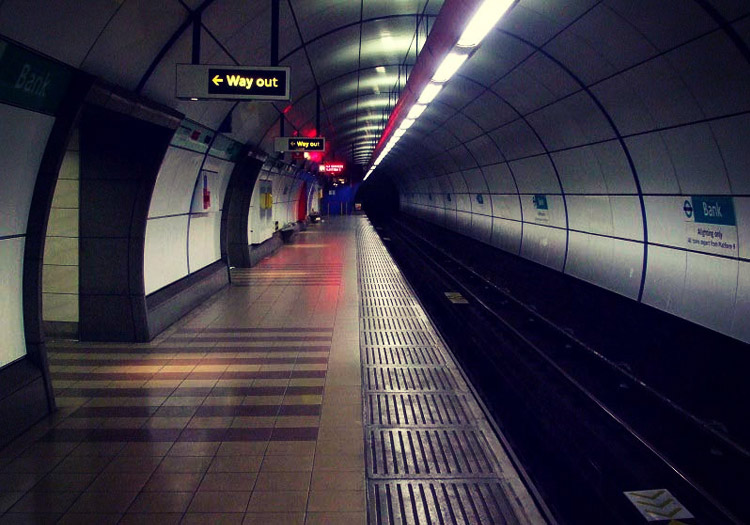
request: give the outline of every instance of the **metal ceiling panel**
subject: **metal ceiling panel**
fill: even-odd
[[[135,89],[154,57],[164,45],[166,38],[180,26],[187,14],[186,10],[177,3],[157,2],[146,0],[139,0],[124,3],[115,16],[105,25],[94,46],[86,56],[81,66],[85,70],[93,74],[107,78],[112,82],[130,89]]]
[[[307,42],[335,28],[360,22],[361,2],[350,0],[319,0],[315,1],[305,0],[287,0],[293,9],[301,30],[303,39]]]
[[[656,47],[661,50],[667,50],[715,28],[716,24],[712,21],[706,11],[701,8],[698,2],[685,2],[681,0],[663,0],[656,2],[648,0],[607,0],[606,5],[630,23]]]
[[[517,113],[509,106],[500,99],[494,92],[486,91],[468,105],[462,110],[463,114],[470,118],[485,131],[496,128],[513,120],[519,117]]]
[[[551,41],[544,49],[553,57],[560,62],[578,78],[588,85],[616,73],[617,69],[595,46],[575,34],[571,30],[567,30]]]
[[[92,0],[85,2],[77,0],[61,0],[53,2],[46,0],[6,0],[0,3],[0,33],[50,56],[75,66],[80,66],[109,20],[122,8],[121,4],[107,0]],[[175,0],[164,1],[168,10],[175,8],[183,10]]]
[[[244,38],[246,45],[236,46],[240,56],[245,56],[250,51],[256,51],[258,42],[263,42],[263,49],[266,60],[270,59],[270,52],[269,48],[271,24],[271,1],[249,2],[242,0],[215,0],[201,15],[201,22],[207,28],[222,42],[233,41],[237,44],[238,36],[240,41]],[[259,65],[271,65],[265,63]]]
[[[632,25],[605,4],[601,4],[573,25],[569,31],[586,40],[613,65],[618,71],[647,59],[657,52],[656,48]],[[607,38],[601,38],[602,34],[607,34]]]
[[[528,57],[535,52],[535,48],[514,37],[500,31],[491,31],[484,40],[481,46],[462,67],[461,71],[462,75],[471,78],[482,85],[489,86],[495,83]]]

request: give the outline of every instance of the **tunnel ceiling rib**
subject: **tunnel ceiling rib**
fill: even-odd
[[[432,20],[443,2],[434,0],[410,0],[399,3],[398,7],[405,11],[396,14],[380,13],[376,16],[366,16],[370,9],[362,2],[356,3],[339,0],[328,0],[320,4],[288,0],[286,5],[294,25],[297,40],[296,45],[279,44],[281,48],[292,49],[282,56],[279,65],[291,65],[303,53],[313,82],[292,88],[293,100],[288,104],[274,104],[280,111],[284,111],[291,127],[305,133],[313,129],[315,121],[314,108],[308,101],[314,99],[319,87],[321,99],[321,121],[323,129],[316,132],[326,134],[331,148],[327,156],[347,159],[361,165],[363,156],[353,157],[349,140],[338,136],[339,130],[350,135],[363,120],[369,126],[354,132],[366,137],[371,125],[380,125],[384,122],[383,113],[396,98],[392,90],[405,82],[406,71],[402,66],[409,63],[409,56],[416,55],[415,48],[419,44],[415,31],[417,20]],[[237,137],[260,143],[268,151],[280,125],[277,118],[256,129],[255,136]],[[331,19],[321,15],[320,10],[324,12],[333,10],[338,13]],[[426,31],[430,24],[423,22],[422,31]],[[338,108],[347,103],[352,103],[343,110]]]
[[[520,86],[513,96],[524,104],[511,110],[520,119],[553,106],[579,94],[588,96],[616,132],[608,139],[623,140],[614,119],[590,90],[597,85],[668,53],[672,50],[716,32],[724,32],[745,59],[747,46],[744,41],[736,42],[734,26],[703,1],[695,0],[716,22],[711,24],[706,16],[694,16],[690,24],[680,24],[691,27],[687,37],[681,33],[680,40],[652,43],[637,22],[636,13],[628,13],[600,1],[578,2],[575,9],[566,9],[564,13],[535,11],[544,6],[537,2],[520,2],[488,36],[486,43],[470,56],[460,73],[438,94],[436,102],[444,102],[428,122],[422,116],[414,127],[440,127],[458,115],[470,116],[467,110],[472,105],[481,106],[487,122],[477,122],[479,129],[476,137],[462,139],[468,142],[509,124],[496,103],[482,105],[478,103],[481,97],[489,93],[494,94],[504,107],[511,108],[514,104],[503,96],[509,93],[506,79],[520,78],[510,83]],[[619,37],[627,27],[635,36],[609,44],[588,40],[581,34],[590,20],[604,20],[602,11],[618,19],[613,29]],[[408,155],[397,149],[382,162],[392,168],[396,164],[416,166],[425,161],[424,154],[432,155],[424,148],[410,149]],[[592,62],[613,63],[627,50],[640,59],[636,62],[596,70]],[[453,85],[462,80],[479,87],[472,96],[470,86],[463,85],[461,89],[452,89]],[[532,121],[526,124],[539,136]],[[632,173],[637,176],[631,160]]]
[[[395,101],[408,73],[428,32],[442,5],[443,0],[397,0],[386,2],[353,2],[349,0],[281,0],[279,63],[292,67],[292,98],[289,103],[202,101],[175,101],[174,96],[174,64],[192,62],[192,25],[200,23],[201,45],[200,64],[268,65],[270,56],[271,1],[248,2],[244,0],[165,0],[162,4],[152,4],[142,7],[126,2],[83,13],[80,22],[69,26],[78,28],[77,46],[60,58],[96,75],[181,111],[189,118],[215,129],[231,115],[233,127],[232,138],[258,146],[271,154],[273,137],[278,134],[280,116],[286,112],[287,132],[310,133],[316,121],[315,105],[303,99],[314,98],[319,87],[321,95],[321,126],[336,154],[351,157],[349,140],[339,145],[335,135],[338,129],[348,130],[358,123],[383,122],[382,116]],[[68,42],[72,38],[59,34],[45,35],[36,48],[55,57],[62,41]],[[34,8],[35,0],[27,2],[0,2],[0,7],[20,13]],[[62,5],[46,5],[48,18],[64,20],[66,11]],[[118,70],[118,63],[133,64],[129,70]],[[16,31],[32,34],[22,23]],[[13,31],[4,26],[3,32],[12,36]],[[139,34],[147,35],[148,42],[138,39]]]

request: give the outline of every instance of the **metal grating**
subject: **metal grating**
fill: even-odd
[[[379,429],[373,426],[369,433],[366,448],[370,457],[368,474],[372,478],[402,476],[414,478],[453,476],[470,477],[486,477],[492,475],[498,475],[500,470],[487,446],[484,436],[474,428],[428,429]]]
[[[445,360],[437,349],[429,346],[425,347],[411,346],[413,347],[384,347],[371,345],[364,349],[365,352],[366,364],[379,366],[388,365],[433,365],[433,366],[445,364]]]
[[[361,318],[361,331],[390,331],[395,330],[426,331],[428,327],[425,321],[421,317],[405,318],[378,317],[374,318]]]
[[[375,524],[539,523],[543,522],[477,403],[443,343],[372,227],[363,219],[357,235],[360,291],[360,343],[363,373],[366,455],[368,482],[368,523]]]
[[[363,306],[378,307],[400,307],[417,308],[418,304],[414,299],[408,298],[394,298],[372,297],[366,297],[363,292]]]
[[[451,481],[418,481],[414,482],[394,481],[378,481],[370,484],[368,496],[372,502],[370,522],[378,525],[417,524],[433,525],[485,524],[516,524],[520,523],[506,494],[513,492],[509,483],[500,481],[449,480]]]
[[[418,309],[412,306],[366,306],[362,305],[362,315],[364,318],[371,317],[396,317],[400,318],[409,317],[422,317]]]
[[[403,427],[408,426],[448,426],[453,425],[464,426],[472,422],[474,418],[464,396],[449,393],[426,394],[422,393],[396,394],[376,393],[367,395],[365,399],[366,407],[366,423],[370,425]]]
[[[407,289],[396,289],[390,288],[388,289],[362,289],[361,292],[365,299],[411,299],[412,295]]]
[[[438,343],[435,336],[432,332],[423,330],[400,331],[392,330],[369,330],[361,332],[362,340],[363,345],[367,348],[373,346],[383,347],[388,346],[434,346]]]
[[[446,367],[399,367],[380,366],[376,367],[367,367],[365,381],[365,388],[370,391],[398,392],[403,391],[467,391],[466,385],[454,375],[453,371]]]

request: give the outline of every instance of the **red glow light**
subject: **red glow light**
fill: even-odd
[[[323,159],[324,152],[309,151],[309,160],[312,162],[320,164],[322,161],[322,157]]]

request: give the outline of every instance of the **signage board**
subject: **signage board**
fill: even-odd
[[[678,198],[679,203],[686,226],[686,249],[734,257],[738,256],[738,233],[736,223],[736,218],[732,198],[727,196],[692,196]]]
[[[290,67],[226,66],[214,65],[176,64],[175,96],[180,99],[264,100],[290,100]]]
[[[549,206],[547,196],[543,194],[535,194],[532,198],[532,202],[536,211],[536,215],[534,221],[538,223],[550,223]]]
[[[344,162],[327,162],[323,164],[323,172],[335,174],[340,173],[344,171]]]
[[[275,139],[275,152],[282,152],[291,151],[295,152],[316,151],[325,151],[325,138],[321,137],[279,137]]]
[[[0,40],[0,101],[34,111],[50,114],[55,114],[66,92],[73,75],[73,70],[63,65],[5,41]]]

